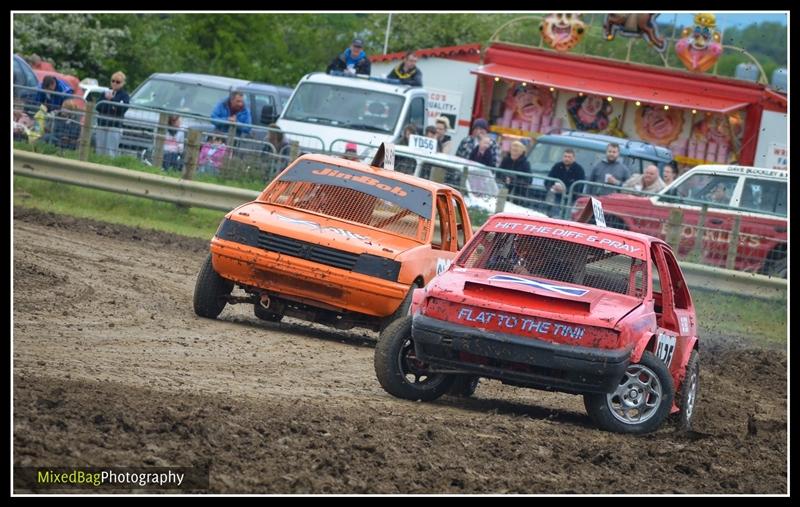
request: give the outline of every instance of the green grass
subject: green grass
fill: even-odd
[[[150,199],[127,196],[115,193],[85,188],[21,176],[14,176],[14,205],[34,208],[55,213],[168,232],[186,236],[211,239],[225,213],[221,211],[196,208],[182,208],[170,203],[155,201]]]
[[[787,303],[785,299],[775,300],[746,297],[703,290],[693,290],[692,294],[697,314],[701,340],[705,331],[718,336],[745,339],[759,346],[772,347],[785,347],[787,340]]]

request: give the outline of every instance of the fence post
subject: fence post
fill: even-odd
[[[163,165],[165,134],[165,127],[168,121],[168,113],[162,111],[159,118],[159,127],[156,132],[153,159],[153,166],[161,169]]]
[[[702,257],[705,234],[705,221],[708,208],[708,204],[703,204],[700,214],[698,223],[694,237],[694,243],[693,248],[688,260],[690,262],[698,262]]]
[[[730,235],[726,263],[726,268],[731,270],[735,268],[735,263],[737,255],[740,233],[741,216],[737,215],[734,220],[734,224],[731,236]]]
[[[505,207],[506,202],[508,195],[508,189],[505,185],[501,186],[499,194],[497,198],[496,204],[496,208],[495,213],[502,213]]]
[[[290,158],[290,162],[294,161],[297,157],[299,152],[299,142],[296,140],[294,140],[290,142],[290,152],[289,154]]]
[[[188,180],[192,180],[196,170],[199,156],[201,131],[196,129],[191,129],[188,133],[188,137],[186,145],[186,157],[184,167],[182,172],[181,179]]]
[[[95,107],[95,101],[86,101],[84,119],[79,139],[79,160],[84,161],[88,160],[91,149],[91,141]]]
[[[683,210],[679,209],[671,209],[667,225],[667,232],[666,241],[672,248],[676,255],[678,255],[681,236],[681,232],[683,219]]]

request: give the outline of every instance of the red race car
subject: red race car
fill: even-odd
[[[414,293],[409,316],[396,321],[382,332],[375,354],[375,371],[384,390],[399,398],[430,401],[448,393],[470,394],[478,377],[498,379],[507,384],[583,395],[588,414],[604,430],[627,433],[646,433],[658,429],[669,414],[676,414],[683,429],[690,429],[697,394],[699,363],[695,309],[682,273],[670,247],[663,241],[646,235],[581,223],[500,213],[492,217],[465,246],[450,268]]]

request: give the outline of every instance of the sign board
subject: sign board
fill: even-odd
[[[427,118],[426,125],[435,125],[435,119],[439,116],[447,117],[450,123],[450,132],[454,131],[458,126],[458,119],[462,96],[462,93],[449,90],[433,89],[428,89],[429,94],[427,104]]]
[[[409,135],[409,146],[417,150],[425,152],[429,154],[436,154],[438,147],[438,143],[437,139],[423,136],[415,135]]]
[[[775,143],[770,143],[766,158],[766,167],[773,169],[787,170],[788,166],[788,152],[786,145]]]
[[[394,170],[395,152],[395,148],[394,144],[390,143],[385,143],[384,163],[383,168],[387,170]]]
[[[606,227],[606,223],[604,217],[602,206],[601,202],[593,197],[591,197],[592,207],[596,225],[603,227]]]

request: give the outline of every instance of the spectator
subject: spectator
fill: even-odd
[[[269,170],[273,173],[283,170],[289,164],[291,153],[291,145],[277,124],[272,124],[268,125],[269,130],[265,137],[265,143],[262,149],[262,155]]]
[[[663,181],[666,187],[673,182],[676,178],[678,173],[676,167],[676,166],[671,163],[665,165],[663,169]]]
[[[207,174],[218,175],[222,167],[227,148],[224,137],[220,134],[216,134],[212,133],[208,141],[204,143],[201,149],[198,161],[198,172]]]
[[[29,142],[29,132],[34,128],[34,122],[32,118],[22,110],[15,107],[13,115],[13,125],[14,141]]]
[[[620,151],[618,143],[609,143],[606,150],[606,160],[601,160],[592,168],[589,180],[593,182],[619,186],[630,178],[631,174],[631,170],[619,160],[619,153]],[[593,193],[596,195],[603,195],[611,193],[611,189],[601,188],[597,188]]]
[[[362,39],[356,37],[352,42],[350,47],[336,57],[329,65],[326,72],[330,73],[333,71],[344,72],[351,75],[360,74],[371,75],[371,63],[363,49],[364,44]]]
[[[433,139],[435,139],[437,143],[437,153],[441,152],[441,148],[439,144],[438,143],[438,136],[436,127],[432,125],[430,125],[425,128],[424,133],[425,133],[425,137]]]
[[[103,155],[116,156],[122,135],[122,123],[117,119],[124,116],[127,108],[121,104],[130,104],[130,97],[124,89],[126,77],[124,73],[118,71],[111,76],[111,89],[105,93],[103,100],[98,103],[96,110],[99,115],[95,132],[96,149],[97,153]]]
[[[181,170],[183,165],[182,156],[184,149],[184,144],[185,134],[182,128],[181,120],[179,115],[171,115],[168,117],[167,130],[164,142],[164,153],[163,168],[166,170],[176,169],[174,170]]]
[[[718,182],[713,188],[711,192],[708,195],[708,200],[715,203],[728,205],[730,201],[730,197],[728,193],[728,186],[723,182]]]
[[[402,83],[408,85],[422,87],[422,72],[416,65],[418,58],[414,51],[410,51],[405,54],[403,61],[394,68],[387,76],[388,79],[394,79],[398,80]]]
[[[636,190],[655,193],[660,191],[666,186],[659,176],[658,167],[652,164],[647,166],[642,174],[636,174],[629,178],[623,185],[624,188],[631,188]]]
[[[81,123],[80,104],[76,99],[71,99],[64,102],[62,109],[56,112],[53,121],[51,131],[43,136],[42,141],[59,147],[63,149],[73,150],[77,150],[81,131]]]
[[[435,119],[437,138],[439,147],[438,151],[440,152],[449,154],[452,146],[451,137],[447,133],[450,129],[450,123],[448,118],[444,116],[440,116]]]
[[[217,104],[211,114],[211,118],[217,132],[228,133],[230,128],[229,123],[237,123],[236,136],[240,137],[248,134],[251,130],[252,121],[250,111],[245,102],[244,93],[240,91],[233,91],[228,98],[224,99]]]
[[[64,101],[69,98],[67,95],[71,95],[75,92],[66,82],[51,75],[46,75],[39,86],[39,90],[34,98],[34,104],[37,105],[43,104],[46,108],[48,112],[60,109]]]
[[[477,146],[475,146],[470,154],[469,159],[484,165],[492,167],[495,167],[496,163],[495,155],[491,149],[493,140],[488,134],[481,137],[478,142]]]
[[[514,141],[511,145],[509,154],[504,157],[500,165],[500,168],[518,172],[530,174],[531,168],[526,156],[527,151],[525,145],[519,141]],[[509,188],[509,192],[512,196],[527,197],[530,182],[530,178],[525,176],[514,174],[514,175],[505,173],[501,174],[498,173],[499,179]],[[520,205],[525,205],[525,202],[519,199],[512,199],[513,202]]]
[[[483,136],[488,135],[488,123],[484,118],[479,118],[474,121],[472,128],[471,135],[464,138],[460,143],[456,152],[456,156],[463,158],[469,158],[472,152],[478,143],[478,140]],[[490,148],[494,157],[495,162],[492,166],[496,165],[498,149],[496,142],[491,139]]]
[[[562,161],[553,165],[548,174],[548,177],[560,179],[563,183],[547,180],[544,187],[553,194],[554,205],[560,205],[563,197],[567,194],[572,184],[576,181],[585,179],[585,172],[582,166],[575,161],[575,151],[569,148],[564,151],[562,157]],[[577,196],[573,196],[573,203]]]
[[[404,146],[409,146],[410,138],[411,135],[418,135],[418,129],[414,123],[409,123],[403,130],[401,140],[396,144]]]
[[[357,145],[354,143],[347,143],[345,147],[345,151],[343,157],[344,159],[354,161],[360,161],[357,151]]]

